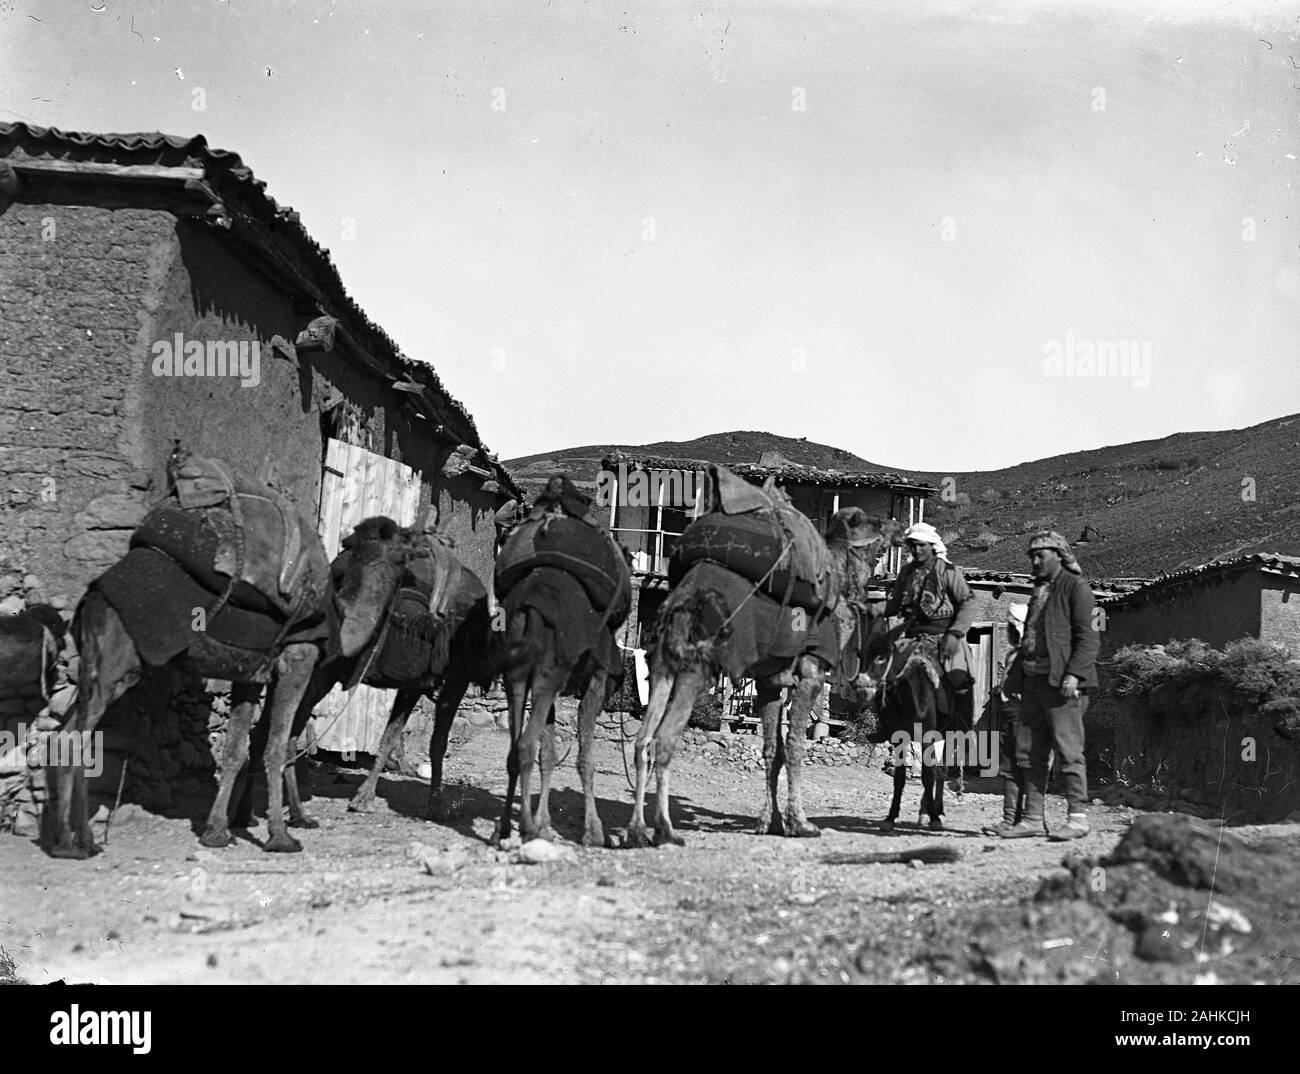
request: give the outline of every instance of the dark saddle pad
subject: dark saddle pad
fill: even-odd
[[[159,667],[187,650],[194,640],[196,624],[202,623],[211,639],[234,648],[262,654],[273,646],[284,629],[284,619],[226,604],[215,616],[206,617],[219,599],[172,559],[152,548],[135,548],[91,583],[117,612],[145,664]],[[314,641],[327,642],[338,626],[327,606],[296,622],[282,642]],[[206,614],[202,619],[196,613],[199,608]]]

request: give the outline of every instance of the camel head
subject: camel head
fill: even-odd
[[[340,630],[340,646],[343,657],[356,656],[372,640],[399,585],[407,563],[417,546],[417,536],[387,517],[377,516],[362,521],[343,542],[343,551],[335,562],[335,585],[343,620]]]

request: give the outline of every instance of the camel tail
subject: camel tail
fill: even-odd
[[[548,628],[546,622],[537,610],[531,607],[525,607],[514,612],[509,618],[503,639],[495,649],[494,657],[490,662],[493,675],[500,674],[513,668],[523,667],[535,661],[544,651],[542,636]]]
[[[102,640],[107,636],[113,614],[107,600],[97,591],[91,588],[78,605],[72,625],[80,662],[75,700],[69,709],[64,727],[70,730],[85,730],[87,713],[103,712],[104,704],[101,696],[103,687],[101,669],[103,662]]]
[[[716,626],[726,620],[726,611],[719,595],[709,590],[692,594],[683,601],[666,603],[656,624],[655,637],[651,645],[652,665],[666,669],[675,674],[702,666],[711,667],[715,660],[714,651],[716,643],[722,637]]]

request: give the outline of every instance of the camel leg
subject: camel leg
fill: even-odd
[[[530,693],[530,715],[517,751],[519,756],[521,812],[520,820],[521,836],[524,841],[540,838],[554,841],[555,835],[551,829],[548,807],[550,774],[554,766],[554,736],[552,727],[554,702],[567,674],[547,660],[533,678]],[[535,813],[531,797],[532,771],[541,753],[541,794]]]
[[[217,794],[209,813],[205,830],[199,840],[203,846],[218,848],[228,846],[233,840],[229,828],[229,808],[236,781],[247,760],[250,743],[250,730],[261,689],[259,684],[231,683],[231,710],[227,725],[221,766],[221,776]]]
[[[674,676],[656,670],[652,673],[648,703],[641,726],[634,744],[634,753],[636,772],[632,815],[626,835],[626,846],[631,847],[645,847],[650,845],[650,837],[644,818],[643,805],[648,773],[651,744],[664,717],[675,683]]]
[[[514,798],[519,776],[519,748],[522,737],[524,721],[524,711],[528,690],[528,681],[531,674],[530,665],[509,669],[504,676],[504,685],[507,696],[510,724],[510,743],[507,755],[507,765],[508,783],[503,812],[497,832],[493,840],[494,844],[502,843],[510,837]]]
[[[793,690],[789,711],[785,755],[787,770],[788,805],[784,818],[784,835],[792,837],[817,837],[821,830],[807,819],[802,802],[801,789],[802,765],[806,749],[807,723],[813,706],[823,687],[824,670],[820,661],[815,657],[806,655],[801,658],[798,669],[798,680]],[[775,795],[775,786],[770,789]]]
[[[696,700],[709,684],[708,679],[699,669],[684,672],[678,676],[668,708],[655,736],[655,767],[657,779],[657,794],[654,844],[659,845],[668,844],[685,845],[684,839],[673,830],[670,814],[669,766],[682,732],[688,722]]]
[[[76,700],[61,732],[93,735],[106,709],[139,681],[143,668],[133,643],[117,615],[99,593],[92,590],[84,598],[78,616],[78,650],[81,662]],[[42,821],[42,840],[52,857],[83,859],[99,852],[90,830],[84,768],[61,763],[53,772],[53,800],[46,803]]]
[[[442,786],[444,761],[451,729],[457,712],[469,685],[469,677],[459,671],[444,681],[435,704],[435,722],[430,742],[429,755],[431,770],[428,805],[426,815],[427,819],[440,821],[445,819],[447,812],[443,802]]]
[[[349,812],[368,813],[373,810],[378,780],[397,743],[410,715],[422,692],[421,687],[399,689],[384,730],[375,760],[371,770],[350,801],[347,808]]]
[[[597,807],[594,789],[595,762],[594,747],[596,719],[603,706],[608,673],[598,669],[589,682],[578,711],[578,764],[584,795],[584,831],[582,842],[584,846],[607,846],[606,839]]]
[[[785,747],[780,732],[782,694],[780,689],[768,683],[760,683],[756,690],[755,705],[760,711],[764,738],[765,798],[764,805],[755,829],[756,834],[784,835],[778,806],[778,780],[781,769],[785,762]]]
[[[288,833],[284,811],[284,776],[290,731],[300,702],[307,690],[320,654],[320,648],[311,644],[294,644],[286,647],[276,660],[276,684],[267,718],[271,721],[265,758],[265,770],[268,788],[268,826],[271,834],[262,849],[268,852],[296,852],[302,849],[301,844]]]

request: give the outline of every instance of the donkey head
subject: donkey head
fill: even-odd
[[[415,536],[388,517],[378,516],[363,520],[343,543],[343,552],[336,561],[336,591],[344,619],[340,629],[340,648],[345,657],[355,656],[372,640],[397,590],[407,564],[415,547]]]

